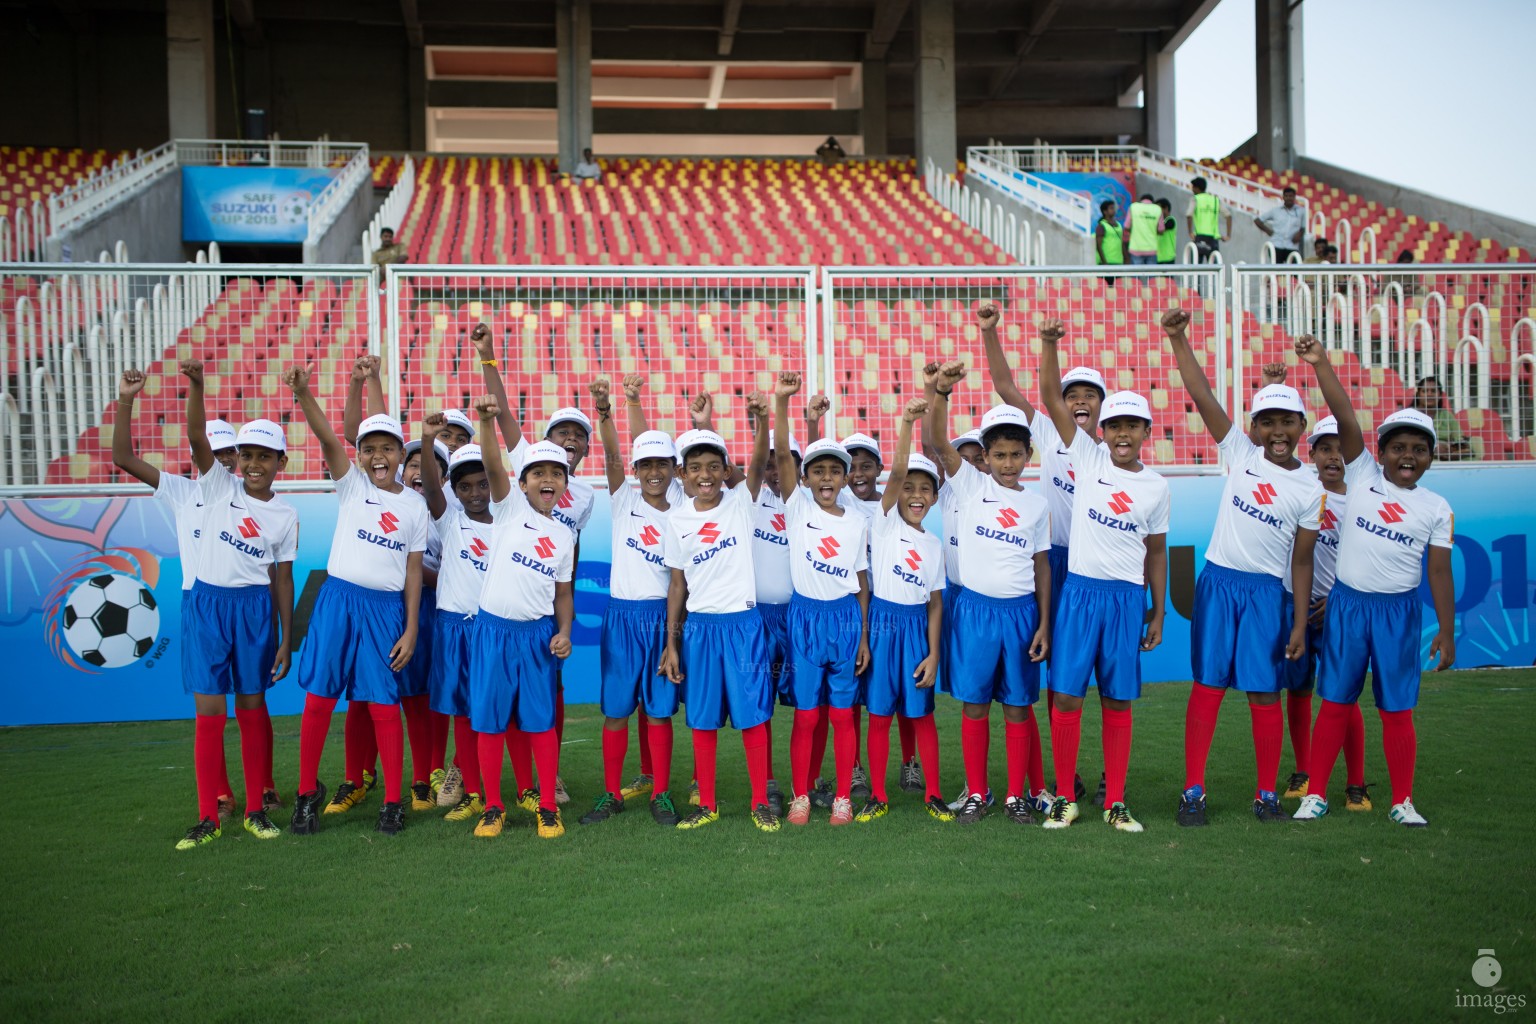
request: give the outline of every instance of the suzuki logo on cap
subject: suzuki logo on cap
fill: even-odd
[[[1273,484],[1264,481],[1252,492],[1255,502],[1260,505],[1267,505],[1272,504],[1277,491]]]
[[[920,554],[914,549],[909,549],[905,562],[914,571],[918,570],[922,560]]]
[[[1112,511],[1119,515],[1125,515],[1130,509],[1133,503],[1131,497],[1126,493],[1122,491],[1112,494],[1108,504]]]
[[[660,538],[659,532],[654,525],[647,524],[640,534],[640,539],[643,544],[647,546],[653,546],[659,542]]]
[[[252,539],[259,535],[260,531],[258,522],[250,517],[246,517],[238,524],[238,531],[245,539]]]
[[[380,527],[386,535],[397,531],[398,518],[391,512],[386,512],[381,515],[379,522]]]
[[[1014,527],[1020,519],[1018,513],[1011,508],[1005,506],[996,517],[997,522],[1004,528],[1007,529]]]
[[[773,516],[771,520],[771,525],[775,532],[781,533],[785,531],[786,525],[785,516],[781,513]]]
[[[548,560],[553,554],[556,548],[552,541],[548,536],[540,537],[534,546],[535,551],[541,559]]]
[[[488,546],[479,537],[473,537],[468,547],[472,554],[478,557],[482,557],[488,552]]]
[[[1406,511],[1400,504],[1393,502],[1383,503],[1379,510],[1379,514],[1382,520],[1389,524],[1395,524],[1400,522],[1406,517]]]
[[[834,538],[829,536],[824,538],[822,542],[817,549],[822,558],[829,560],[836,556],[840,547],[839,542]]]
[[[698,531],[698,535],[701,541],[707,545],[712,545],[719,539],[720,533],[717,522],[706,522]]]

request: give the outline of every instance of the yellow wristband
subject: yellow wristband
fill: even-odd
[[[489,360],[482,360],[480,365],[487,367],[499,367],[499,361],[495,359],[491,359]]]
[[[626,398],[626,406],[638,406],[642,405],[641,400],[637,398]]]

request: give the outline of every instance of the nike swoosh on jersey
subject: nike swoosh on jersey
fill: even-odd
[[[1098,483],[1104,486],[1113,486],[1108,482],[1099,477]]]
[[[1255,472],[1250,469],[1245,469],[1245,473],[1256,478],[1261,478],[1261,475]]]
[[[819,530],[819,528],[815,526],[811,523],[807,521],[806,528],[814,530]]]
[[[1070,456],[1070,450],[1063,448],[1057,448],[1057,454],[1063,456]]]
[[[992,499],[982,498],[983,503],[998,503],[1001,499]]]
[[[526,523],[523,523],[524,528],[538,532],[538,528]]]
[[[1386,497],[1385,492],[1379,489],[1374,486],[1367,488],[1372,492],[1380,495]]]
[[[365,503],[376,506],[382,504],[375,500],[365,498]]]
[[[633,517],[640,518],[644,519],[645,517],[638,513],[631,511],[629,514]]]

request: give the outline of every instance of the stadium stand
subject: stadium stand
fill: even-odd
[[[0,146],[0,216],[11,216],[21,205],[39,201],[51,194],[67,188],[86,176],[130,155],[103,150],[93,150]]]

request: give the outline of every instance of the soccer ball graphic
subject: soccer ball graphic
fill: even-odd
[[[140,580],[128,575],[105,573],[85,580],[70,593],[63,610],[64,638],[71,649],[84,661],[97,668],[115,668],[132,664],[150,651],[158,634],[159,612],[152,591]]]
[[[292,226],[307,223],[308,213],[312,200],[311,192],[300,190],[288,194],[278,203],[280,222],[286,226]]]

